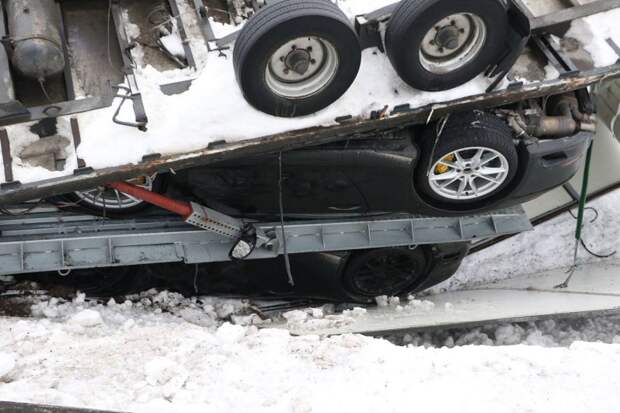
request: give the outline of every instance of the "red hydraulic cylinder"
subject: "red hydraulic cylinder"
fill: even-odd
[[[145,189],[125,182],[115,182],[107,185],[108,187],[129,195],[179,215],[186,219],[193,214],[193,209],[189,202],[178,201]]]

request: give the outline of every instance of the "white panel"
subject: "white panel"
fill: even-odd
[[[599,107],[603,113],[601,114],[603,119],[599,123],[598,128],[598,132],[595,138],[588,193],[591,194],[620,183],[620,142],[609,130],[604,123],[609,121],[609,110],[603,105],[599,103]],[[525,205],[525,209],[529,217],[533,219],[554,210],[568,205],[572,200],[568,193],[562,188],[558,188]],[[583,165],[570,183],[578,193],[581,190],[583,175]],[[613,101],[604,95],[605,102]],[[606,93],[609,89],[602,88]]]
[[[556,189],[545,194],[535,200],[525,204],[524,208],[529,218],[534,219],[554,210],[562,207],[570,203],[572,199],[563,188],[556,188]]]
[[[589,189],[590,193],[595,192],[620,182],[620,143],[601,122],[599,125],[599,131],[595,139]],[[581,186],[583,170],[582,168],[572,181],[573,186],[579,191]]]
[[[567,279],[565,270],[561,269],[541,274],[493,283],[468,290],[449,292],[431,296],[425,298],[426,303],[401,303],[401,308],[369,308],[366,313],[342,321],[345,325],[330,324],[330,320],[309,320],[308,322],[287,327],[295,334],[323,334],[327,335],[348,333],[381,334],[441,327],[445,328],[501,322],[513,322],[552,316],[566,316],[613,312],[620,312],[620,262],[615,264],[597,263],[580,267],[575,274],[569,287],[564,289],[553,288]]]

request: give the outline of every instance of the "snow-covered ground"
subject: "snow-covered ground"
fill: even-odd
[[[573,320],[552,320],[523,324],[493,325],[480,328],[397,336],[388,340],[352,335],[333,337],[291,336],[287,330],[271,328],[269,322],[247,315],[243,302],[209,298],[189,299],[170,293],[147,292],[133,302],[100,304],[77,297],[72,303],[46,298],[33,306],[34,319],[0,318],[0,399],[144,412],[350,412],[395,412],[410,408],[435,412],[584,412],[616,412],[620,399],[620,316]],[[569,264],[574,220],[565,215],[526,233],[469,258],[457,276],[437,290],[466,288],[480,282],[498,280]],[[592,203],[600,213],[599,221],[586,227],[585,236],[590,246],[599,252],[620,248],[620,220],[616,212],[620,197],[619,191]]]

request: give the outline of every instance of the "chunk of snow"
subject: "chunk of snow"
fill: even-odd
[[[389,303],[389,299],[386,295],[382,296],[375,297],[375,301],[378,307],[388,307]]]
[[[360,317],[366,314],[367,314],[367,310],[365,308],[359,307],[355,307],[351,310],[348,310],[342,313],[349,316],[357,317]]]
[[[224,323],[217,329],[216,336],[220,341],[229,344],[233,344],[238,342],[245,336],[246,332],[246,328],[242,326],[235,325],[228,323]]]
[[[424,312],[432,311],[435,307],[435,303],[431,302],[433,301],[424,300],[412,299],[414,300],[409,300],[407,305],[404,307],[408,310],[413,311],[426,311]]]
[[[294,311],[289,311],[283,314],[283,316],[287,321],[289,323],[300,323],[306,321],[308,318],[308,313],[304,311],[298,310],[292,310]]]
[[[90,309],[85,309],[74,315],[68,320],[72,324],[79,325],[83,327],[93,327],[104,323],[100,313],[98,311]]]
[[[324,313],[324,309],[322,308],[312,308],[311,311],[311,316],[315,318],[323,318],[325,314]]]
[[[185,50],[181,39],[179,35],[175,33],[169,34],[171,35],[164,36],[160,38],[162,45],[166,50],[174,56],[181,59],[185,59],[186,57]]]
[[[398,297],[390,297],[389,300],[389,305],[393,307],[395,307],[399,305],[400,303],[400,298]]]
[[[0,382],[15,368],[16,362],[14,357],[12,354],[4,353],[0,353]]]
[[[73,300],[73,303],[78,304],[82,304],[84,303],[86,298],[86,294],[81,292],[78,292]]]

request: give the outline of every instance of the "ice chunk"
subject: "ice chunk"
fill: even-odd
[[[296,323],[301,323],[307,320],[308,316],[308,313],[304,311],[298,310],[295,310],[284,313],[283,316],[287,321],[289,324]]]
[[[79,325],[85,327],[93,327],[104,323],[100,313],[98,311],[90,309],[86,309],[79,312],[74,315],[70,318],[69,323]]]
[[[382,296],[375,297],[375,300],[379,308],[380,307],[388,307],[389,301],[389,299],[386,295]]]
[[[246,328],[241,326],[235,325],[229,323],[225,323],[217,329],[216,335],[220,341],[230,344],[236,343],[240,341],[244,337],[246,332]]]

